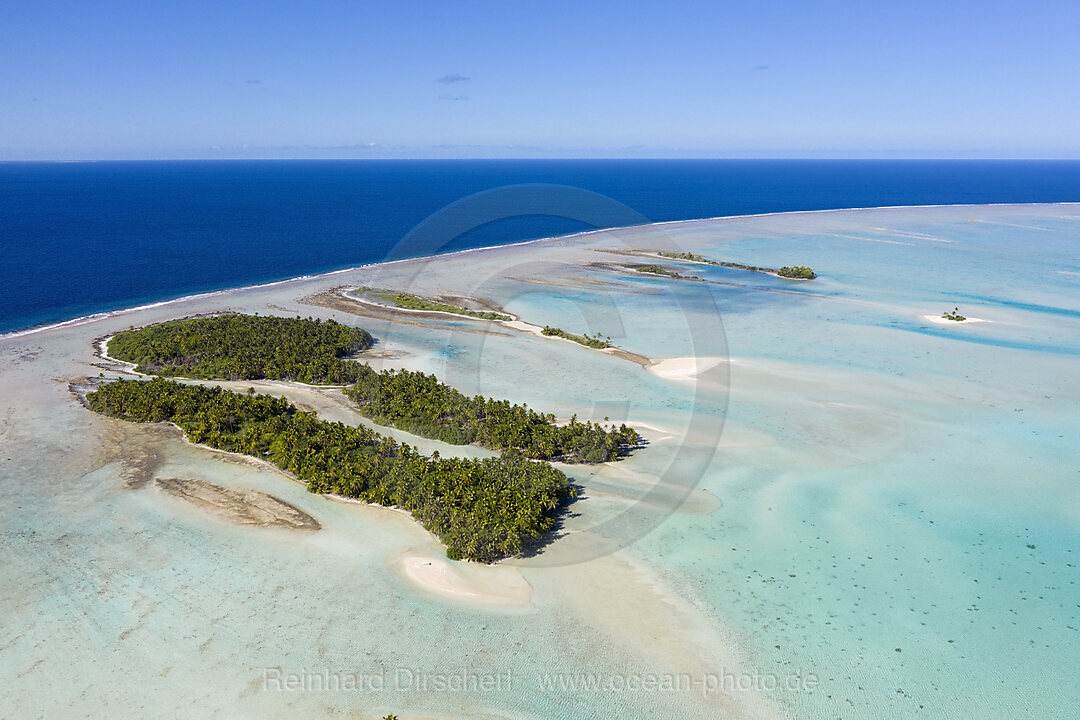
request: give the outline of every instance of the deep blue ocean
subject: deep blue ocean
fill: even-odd
[[[417,246],[400,247],[399,242],[428,217],[473,194],[516,184],[552,184],[588,190],[629,207],[639,220],[652,222],[770,212],[901,205],[1011,203],[1080,201],[1080,161],[561,160],[363,161],[223,161],[0,164],[0,332],[196,293],[328,271],[410,254]],[[513,197],[494,196],[494,202],[474,202],[475,222],[443,222],[439,252],[510,242],[590,229],[591,223],[533,213],[548,205],[514,207]],[[597,224],[625,224],[626,212],[579,213]],[[558,200],[560,193],[535,186],[531,196]],[[455,231],[491,219],[495,220],[459,235]],[[571,207],[559,215],[580,215]]]

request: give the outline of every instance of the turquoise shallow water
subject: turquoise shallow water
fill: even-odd
[[[762,668],[811,671],[823,680],[817,692],[793,695],[795,709],[812,717],[1054,717],[1072,714],[1080,704],[1072,675],[1080,657],[1080,403],[1075,378],[1080,341],[1080,223],[1073,209],[1023,212],[901,211],[771,221],[747,235],[687,229],[671,233],[684,247],[709,256],[763,264],[809,264],[823,276],[790,294],[758,293],[757,302],[744,302],[741,288],[710,287],[722,310],[733,360],[729,422],[770,433],[777,443],[770,447],[721,449],[700,485],[723,499],[723,510],[668,523],[633,548],[683,573],[688,592],[700,593],[707,608],[746,635]],[[986,323],[942,326],[925,319],[955,306]],[[693,274],[730,281],[732,273],[694,265]],[[778,282],[769,278],[746,281],[758,288],[775,288]]]
[[[630,549],[663,568],[716,619],[742,633],[763,672],[812,674],[822,681],[817,691],[786,696],[798,714],[810,717],[1056,717],[1080,706],[1071,676],[1080,658],[1080,390],[1074,382],[1080,343],[1080,223],[1073,208],[904,210],[769,218],[712,227],[685,225],[623,239],[630,247],[651,248],[669,242],[712,258],[767,265],[809,264],[822,275],[810,284],[689,263],[666,264],[720,285],[609,273],[613,288],[531,288],[508,307],[537,322],[610,335],[624,348],[656,358],[690,354],[696,313],[720,312],[731,357],[730,406],[723,391],[651,378],[634,381],[629,416],[663,424],[681,412],[726,414],[730,433],[753,431],[765,436],[746,447],[721,447],[697,486],[719,497],[724,507],[708,515],[677,514]],[[628,463],[662,475],[670,455],[657,445]],[[926,319],[954,307],[985,322],[944,325]],[[617,381],[588,376],[583,382],[595,395],[618,394]],[[534,393],[574,404],[546,382]]]
[[[638,422],[651,444],[610,468],[567,468],[586,494],[549,553],[513,565],[534,588],[530,607],[497,611],[446,601],[415,589],[391,568],[404,551],[439,552],[425,532],[402,515],[313,498],[286,477],[224,462],[176,441],[160,442],[159,477],[190,475],[275,493],[321,520],[318,534],[236,527],[202,516],[151,488],[128,490],[110,448],[119,441],[68,398],[65,377],[92,373],[88,339],[131,322],[128,318],[4,342],[5,378],[20,399],[0,406],[0,435],[4,442],[0,599],[10,618],[0,637],[1,715],[56,717],[161,713],[195,717],[366,717],[391,711],[411,716],[549,718],[744,717],[752,712],[699,694],[544,689],[543,673],[751,672],[762,678],[813,678],[814,688],[764,688],[780,707],[804,718],[1069,718],[1080,704],[1073,676],[1080,659],[1080,390],[1075,381],[1080,341],[1080,210],[1075,205],[881,210],[746,218],[610,232],[534,248],[441,259],[411,281],[413,291],[470,293],[491,299],[531,322],[608,335],[623,349],[663,361],[696,354],[717,363],[695,377],[645,370],[634,362],[517,332],[480,333],[476,323],[351,321],[371,327],[389,364],[433,371],[459,388],[557,412]],[[514,675],[513,689],[493,693],[399,692],[268,693],[260,685],[262,670],[443,670],[460,665]],[[715,283],[680,281],[623,273],[609,266],[628,257],[592,251],[668,247],[759,265],[809,264],[822,276],[809,284],[686,263],[678,269]],[[610,555],[562,568],[544,565],[613,516],[626,522],[602,527],[623,546]],[[279,288],[202,301],[194,310],[293,308]],[[946,326],[927,319],[955,306],[980,322]],[[404,278],[392,268],[355,276],[372,287]],[[134,319],[146,323],[180,311],[163,307]],[[679,496],[680,483],[695,486],[676,510],[664,500]]]
[[[491,340],[478,356],[488,383],[509,363],[526,368],[527,384],[508,376],[492,390],[589,413],[596,398],[624,398],[627,417],[667,427],[685,426],[689,415],[726,417],[728,430],[696,487],[718,497],[723,507],[709,514],[677,513],[629,549],[659,568],[709,615],[742,635],[756,666],[764,673],[812,675],[821,682],[815,692],[777,693],[801,717],[1057,717],[1080,706],[1071,676],[1080,656],[1080,390],[1074,382],[1080,345],[1080,218],[1072,206],[1046,208],[908,209],[782,216],[674,226],[614,234],[610,247],[645,249],[672,245],[717,259],[764,265],[809,264],[822,276],[810,284],[693,263],[665,263],[711,283],[682,282],[612,271],[589,275],[607,284],[501,286],[493,292],[510,310],[535,322],[610,336],[620,347],[655,358],[722,352],[731,355],[730,383],[672,381],[605,365],[577,364],[575,379],[544,378],[545,366],[521,350],[497,351]],[[658,443],[625,464],[647,475],[669,474],[674,448]],[[940,324],[930,320],[955,306],[980,323]],[[719,314],[725,337],[701,337],[704,315]]]

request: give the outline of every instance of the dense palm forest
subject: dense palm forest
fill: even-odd
[[[294,318],[226,315],[176,321],[120,332],[109,341],[109,355],[138,365],[138,371],[166,376],[201,378],[294,380],[314,384],[351,384],[344,393],[357,404],[360,412],[376,422],[454,444],[476,443],[494,450],[515,450],[529,458],[591,463],[611,461],[626,454],[640,442],[637,432],[625,426],[607,429],[596,423],[573,420],[567,425],[557,426],[553,415],[537,413],[527,407],[477,396],[471,398],[440,382],[435,376],[418,372],[386,370],[379,373],[366,364],[342,358],[372,345],[369,333],[330,321]]]
[[[429,457],[365,428],[318,420],[313,413],[300,412],[283,398],[253,394],[242,395],[217,388],[181,384],[170,380],[156,379],[144,382],[119,380],[102,386],[87,395],[87,405],[96,412],[132,421],[176,423],[192,442],[262,458],[304,480],[312,493],[332,493],[373,503],[404,508],[445,544],[449,558],[488,562],[520,553],[553,527],[560,509],[575,493],[565,475],[548,464],[529,460],[514,452],[486,460]]]
[[[777,274],[782,277],[794,279],[815,279],[817,276],[812,268],[805,266],[784,266],[777,271]]]
[[[296,381],[312,384],[346,384],[356,381],[359,364],[342,358],[371,347],[372,337],[365,330],[323,320],[233,314],[173,321],[118,333],[109,341],[108,350],[111,357],[136,364],[138,371],[151,374],[210,379],[274,379]]]
[[[575,416],[568,425],[556,425],[554,415],[537,413],[525,406],[478,396],[470,397],[442,383],[433,375],[405,370],[376,372],[365,366],[366,371],[343,393],[357,404],[361,413],[378,423],[391,425],[415,434],[454,444],[476,443],[494,450],[513,450],[533,459],[556,459],[568,462],[598,463],[614,460],[627,453],[641,441],[636,431],[624,425],[607,429],[597,423],[577,421]]]

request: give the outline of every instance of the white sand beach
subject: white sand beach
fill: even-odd
[[[658,361],[647,367],[650,372],[662,378],[681,381],[690,381],[709,370],[727,362],[727,358],[721,357],[692,357],[685,357],[669,358]]]
[[[982,323],[987,322],[987,320],[979,318],[965,316],[963,320],[956,320],[944,317],[940,315],[931,315],[927,314],[922,316],[925,320],[942,325],[953,325]]]
[[[530,605],[532,588],[517,568],[510,566],[487,566],[449,561],[442,557],[413,553],[407,553],[395,564],[409,581],[421,589],[452,600],[472,602],[482,605],[513,607],[526,607]]]

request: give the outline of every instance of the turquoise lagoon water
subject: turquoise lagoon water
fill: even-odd
[[[679,660],[633,643],[684,631],[703,645],[693,673],[753,672],[757,678],[813,680],[812,687],[765,687],[782,709],[802,718],[1068,718],[1080,705],[1074,672],[1080,661],[1080,385],[1080,208],[1059,206],[904,209],[786,215],[608,231],[568,241],[592,249],[677,247],[720,259],[764,265],[808,264],[821,275],[810,284],[692,264],[665,263],[712,282],[676,281],[563,261],[558,245],[536,248],[512,263],[499,253],[442,259],[464,270],[449,281],[416,276],[413,290],[435,290],[424,283],[457,282],[532,322],[611,336],[619,347],[658,360],[701,354],[719,363],[695,378],[667,376],[578,346],[511,332],[477,333],[477,323],[370,324],[388,364],[434,371],[457,387],[557,412],[640,423],[650,445],[610,468],[566,468],[586,490],[561,538],[541,556],[515,563],[533,587],[532,608],[494,612],[421,594],[385,566],[405,548],[438,548],[405,516],[314,498],[284,478],[211,459],[202,451],[173,441],[160,474],[204,471],[217,481],[271,491],[319,518],[325,528],[311,535],[223,526],[145,492],[122,491],[89,452],[79,469],[39,456],[41,446],[76,446],[89,421],[78,408],[57,415],[49,435],[36,441],[8,429],[15,478],[46,472],[58,478],[45,495],[28,483],[9,483],[3,514],[6,547],[14,552],[1,590],[12,621],[0,641],[9,686],[37,690],[35,704],[5,703],[29,716],[62,716],[69,700],[100,711],[186,707],[199,716],[421,716],[563,718],[719,717],[725,708],[692,693],[552,691],[537,681],[543,673],[593,671],[602,674],[685,671]],[[494,693],[268,693],[260,691],[260,668],[445,668],[459,664],[514,673],[513,690]],[[574,566],[574,539],[599,529],[621,550]],[[652,600],[616,570],[625,562],[644,569],[640,584],[668,588],[669,600]],[[955,306],[979,323],[941,325],[927,319]],[[270,294],[231,299],[232,307],[259,309]],[[67,391],[49,384],[28,399],[46,401]],[[67,680],[53,700],[45,692],[57,672]]]
[[[677,245],[711,257],[765,265],[808,264],[823,276],[812,283],[795,283],[685,263],[682,273],[754,287],[707,287],[722,315],[732,360],[727,429],[748,428],[772,437],[775,443],[721,448],[698,485],[721,499],[724,508],[707,515],[676,515],[631,549],[681,576],[684,590],[746,639],[758,666],[768,672],[813,674],[822,681],[814,692],[786,694],[797,714],[812,717],[1061,717],[1077,711],[1080,697],[1072,680],[1080,655],[1080,390],[1075,383],[1080,346],[1080,221],[1075,208],[911,210],[792,217],[672,228],[668,234]],[[630,296],[631,315],[640,321],[626,346],[654,357],[669,346],[662,319]],[[986,323],[942,326],[924,318],[955,306]],[[707,289],[654,278],[633,278],[633,284],[695,294]]]
[[[822,682],[815,692],[785,694],[797,714],[812,717],[1057,717],[1080,707],[1072,676],[1080,658],[1080,391],[1075,383],[1080,340],[1080,223],[1075,208],[903,210],[793,216],[669,227],[650,244],[648,234],[628,234],[622,242],[646,249],[667,241],[709,257],[764,265],[809,264],[822,275],[810,284],[708,266],[670,263],[686,273],[738,287],[611,274],[609,288],[521,288],[510,309],[537,322],[614,336],[620,346],[655,358],[689,354],[686,313],[720,311],[731,358],[730,400],[717,388],[604,371],[581,376],[581,382],[517,387],[532,401],[590,412],[574,391],[584,385],[594,398],[616,397],[630,385],[628,417],[664,424],[687,412],[727,414],[728,436],[756,432],[746,447],[721,447],[697,487],[718,496],[724,507],[709,514],[675,514],[629,550],[670,571],[685,592],[719,621],[743,634],[757,666],[768,672],[813,674]],[[658,443],[626,464],[661,475],[671,454]],[[940,325],[927,319],[955,306],[982,324]]]

